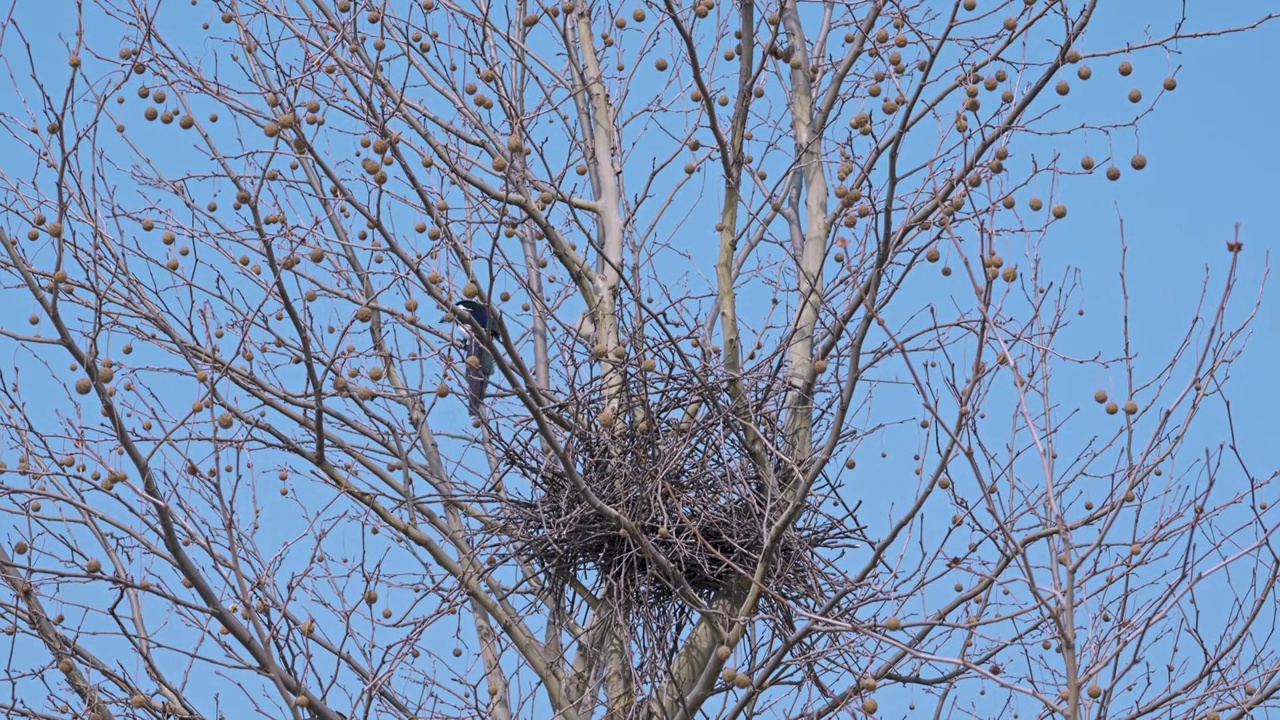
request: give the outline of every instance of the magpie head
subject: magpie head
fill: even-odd
[[[464,299],[456,303],[456,307],[460,308],[472,317],[477,324],[483,327],[492,334],[496,333],[497,328],[496,324],[491,321],[488,308],[483,304],[477,301],[469,299]]]
[[[457,302],[456,306],[465,310],[474,315],[486,313],[486,309],[484,305],[475,300],[469,299],[464,299]]]

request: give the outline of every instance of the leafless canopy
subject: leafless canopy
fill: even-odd
[[[1257,472],[1235,451],[1224,384],[1257,306],[1235,300],[1242,237],[1215,253],[1187,333],[1159,363],[1131,348],[1123,261],[1108,320],[1126,319],[1120,337],[1083,333],[1081,277],[1113,283],[1116,266],[1068,268],[1042,244],[1068,212],[1067,174],[1101,184],[1146,167],[1135,145],[1143,117],[1177,86],[1178,48],[1198,38],[1254,29],[1275,15],[1230,28],[1200,28],[1173,3],[1151,3],[1151,33],[1115,48],[1091,40],[1098,0],[852,0],[845,2],[350,0],[104,0],[75,4],[16,1],[0,22],[0,48],[10,87],[0,94],[0,329],[1,603],[7,651],[0,714],[16,718],[840,717],[927,709],[934,717],[1214,717],[1266,712],[1278,693],[1274,470]],[[498,366],[479,416],[466,415],[467,331],[480,338]],[[492,308],[497,333],[452,310],[464,297]],[[1072,89],[1101,85],[1115,103],[1076,105]]]

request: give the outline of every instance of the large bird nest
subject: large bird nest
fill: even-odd
[[[552,583],[579,582],[594,588],[624,613],[643,608],[647,615],[677,611],[679,595],[692,593],[705,600],[739,579],[753,577],[771,531],[785,504],[777,487],[791,465],[770,452],[766,463],[776,480],[769,481],[750,457],[740,423],[709,399],[691,420],[687,409],[706,385],[696,379],[663,378],[660,392],[650,385],[636,392],[634,376],[616,419],[606,427],[599,423],[600,403],[574,403],[582,427],[563,436],[564,455],[530,453],[540,445],[536,437],[509,437],[504,457],[510,473],[529,481],[528,494],[504,504],[505,526],[517,542],[522,559],[542,569]],[[765,606],[785,607],[789,598],[814,597],[824,575],[816,552],[830,529],[809,524],[817,515],[802,511],[799,522],[788,523],[772,547],[763,581]],[[769,448],[783,447],[767,411],[758,411],[754,421]]]

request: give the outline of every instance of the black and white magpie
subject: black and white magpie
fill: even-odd
[[[471,324],[460,321],[459,326],[467,337],[466,351],[468,358],[466,375],[467,379],[467,396],[469,413],[473,416],[479,417],[486,393],[489,380],[495,369],[495,360],[479,337],[475,336]],[[455,303],[455,308],[462,311],[487,331],[490,337],[496,342],[500,336],[496,313],[491,313],[488,307],[477,301],[468,298]],[[469,361],[470,356],[478,359],[478,364],[474,365]]]

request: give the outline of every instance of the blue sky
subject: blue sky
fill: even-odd
[[[1178,88],[1161,98],[1157,111],[1142,120],[1137,136],[1116,142],[1122,160],[1139,149],[1150,160],[1147,168],[1137,173],[1122,162],[1123,177],[1114,183],[1095,177],[1066,179],[1061,183],[1072,213],[1065,223],[1050,230],[1050,245],[1065,261],[1085,268],[1086,306],[1100,340],[1116,341],[1119,319],[1113,311],[1120,297],[1115,262],[1122,218],[1129,249],[1131,325],[1136,347],[1149,362],[1165,358],[1192,316],[1207,272],[1220,288],[1230,258],[1224,247],[1238,221],[1244,246],[1236,314],[1249,308],[1276,255],[1274,184],[1267,177],[1280,157],[1280,146],[1271,123],[1276,114],[1280,80],[1260,62],[1280,40],[1280,27],[1273,23],[1254,32],[1185,43],[1182,53],[1165,64],[1157,54],[1147,53],[1134,61],[1134,83],[1122,81],[1109,62],[1095,62],[1097,82],[1088,86],[1089,107],[1114,109],[1130,86],[1154,87],[1176,64]],[[1280,349],[1280,300],[1272,286],[1263,298],[1248,352],[1232,374],[1240,446],[1266,471],[1280,466],[1269,425],[1280,391],[1271,372]],[[1267,2],[1220,3],[1188,2],[1193,27],[1238,23],[1266,8]],[[1104,4],[1099,24],[1100,46],[1142,30],[1151,19],[1134,4],[1125,4],[1123,11]],[[1099,254],[1111,262],[1094,263]]]
[[[1067,128],[1079,121],[1126,120],[1134,111],[1124,95],[1135,85],[1153,97],[1162,79],[1176,71],[1178,84],[1134,130],[1121,128],[1109,138],[1124,176],[1114,183],[1100,175],[1063,177],[1056,186],[1036,186],[1018,194],[1020,213],[1033,193],[1068,204],[1069,217],[1050,226],[1041,247],[1050,265],[1081,267],[1083,317],[1076,318],[1063,340],[1066,353],[1081,357],[1121,353],[1119,260],[1121,218],[1127,243],[1130,324],[1139,372],[1155,372],[1187,329],[1207,277],[1211,295],[1220,289],[1230,258],[1224,247],[1238,221],[1243,247],[1237,296],[1230,315],[1238,320],[1250,307],[1266,276],[1276,247],[1274,168],[1280,166],[1280,144],[1274,137],[1274,118],[1280,116],[1280,79],[1268,66],[1280,39],[1280,22],[1248,33],[1182,43],[1173,56],[1151,49],[1133,56],[1134,75],[1122,79],[1115,70],[1122,56],[1088,60],[1095,78],[1076,85],[1054,125]],[[1280,403],[1280,383],[1274,382],[1274,360],[1280,353],[1280,302],[1270,287],[1263,296],[1246,355],[1233,368],[1229,390],[1240,452],[1258,475],[1266,477],[1280,467],[1280,446],[1274,442],[1274,410]],[[891,456],[879,465],[859,455],[861,472],[853,474],[855,488],[869,508],[888,507],[902,499],[882,479],[893,475],[911,476],[910,454],[921,439],[909,427],[877,437],[873,455],[886,446]],[[25,3],[17,5],[17,17],[43,34],[30,36],[39,64],[63,73],[71,5],[65,2]],[[1150,17],[1151,6],[1140,3],[1104,3],[1082,50],[1115,46],[1150,32],[1157,37],[1168,29]],[[1064,167],[1074,168],[1085,151],[1102,161],[1109,145],[1098,133],[1081,133],[1065,138],[1019,138],[1016,149],[1043,162],[1060,151]],[[1198,1],[1187,3],[1191,27],[1211,28],[1244,23],[1268,10],[1265,2],[1213,3]],[[1085,410],[1099,414],[1090,399],[1099,386],[1115,395],[1124,388],[1122,369],[1063,371]],[[152,154],[162,162],[180,164],[191,155],[189,138],[172,131],[147,136]],[[1227,436],[1223,412],[1216,406],[1208,408],[1187,445],[1212,449]],[[365,545],[357,532],[346,549],[376,561],[386,550]],[[6,60],[19,85],[26,87],[24,59],[16,55]],[[13,300],[17,312],[6,328],[24,321],[30,300]],[[1149,163],[1140,173],[1129,169],[1128,158],[1140,150]],[[712,272],[708,263],[677,271],[707,278]],[[1068,436],[1082,444],[1090,438],[1088,422]],[[102,48],[110,45],[92,24],[86,30]],[[0,159],[0,169],[19,175],[26,169]],[[12,341],[0,339],[0,356],[15,354]],[[272,532],[288,527],[281,504]],[[190,48],[196,53],[206,41],[193,31]],[[6,220],[5,229],[20,235],[26,226]],[[386,571],[409,574],[418,570],[408,563]],[[0,100],[0,110],[22,115],[8,100]],[[921,276],[922,293],[932,294],[936,286]],[[175,383],[172,396],[190,402]],[[18,444],[4,437],[6,455]],[[273,468],[260,470],[263,479],[275,476]],[[714,175],[705,178],[706,186],[715,187]],[[174,8],[176,14],[188,12],[184,4]],[[939,278],[941,294],[951,293]]]

